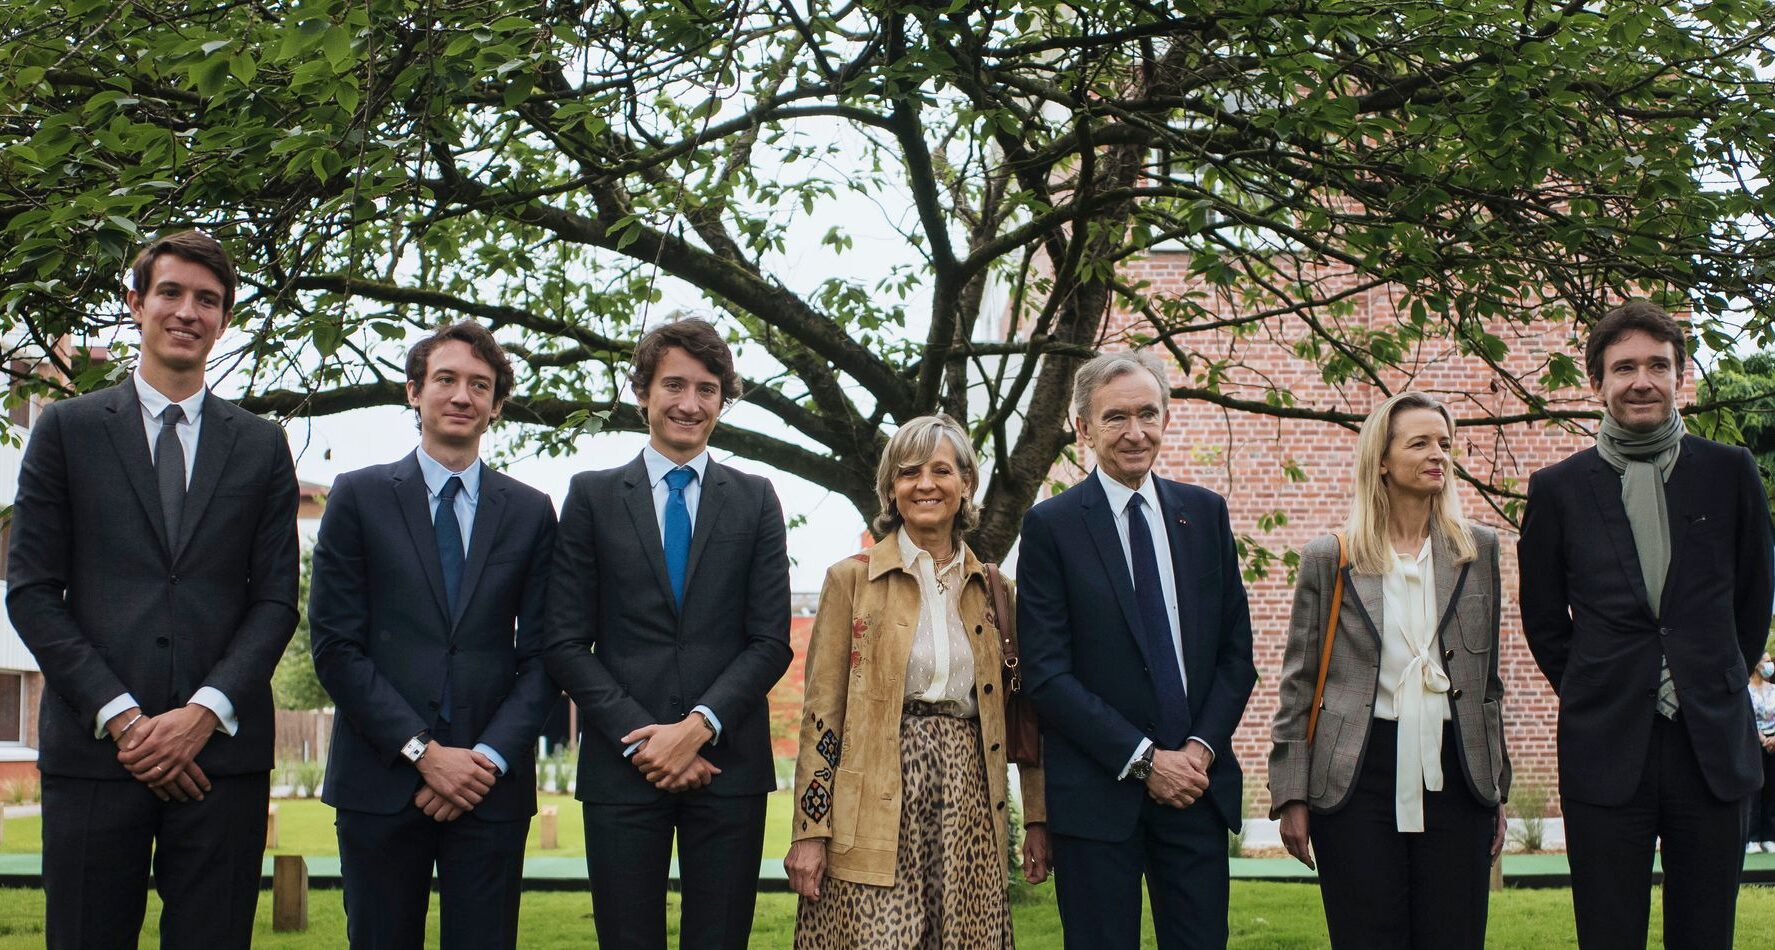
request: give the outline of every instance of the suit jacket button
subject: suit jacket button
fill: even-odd
[[[1462,690],[1458,688],[1450,690],[1450,698],[1456,700],[1460,698],[1462,694]]]
[[[1664,627],[1660,627],[1659,632],[1660,636],[1668,636],[1670,632],[1668,628]]]
[[[989,694],[993,692],[993,684],[987,682],[982,688],[985,693]]]
[[[977,635],[983,631],[983,625],[977,624],[975,627],[973,632]]]
[[[1002,811],[1005,807],[1005,802],[999,801],[996,805],[996,809]]]
[[[995,742],[990,746],[990,751],[997,752],[1000,748],[1000,744]]]
[[[1445,662],[1452,661],[1455,654],[1452,648],[1444,651]]]
[[[447,653],[452,656],[456,655],[458,651],[458,647],[455,645],[451,645]]]
[[[431,710],[435,711],[439,709],[440,705],[438,701],[431,701],[427,703]]]
[[[179,575],[175,574],[169,575],[169,583],[173,585],[177,585],[180,581]]]
[[[169,645],[170,641],[168,637],[161,636],[156,638],[156,643],[158,646],[165,647]]]
[[[1155,731],[1155,725],[1150,721],[1143,724],[1143,731],[1147,733],[1151,733]]]

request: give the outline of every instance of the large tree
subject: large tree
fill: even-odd
[[[400,401],[399,340],[440,320],[470,317],[496,326],[523,364],[510,415],[556,452],[589,425],[641,426],[621,397],[622,366],[641,328],[682,287],[731,332],[749,372],[742,410],[717,429],[714,444],[834,489],[871,514],[873,466],[896,423],[939,408],[967,420],[992,467],[976,547],[996,557],[1014,541],[1020,515],[1069,441],[1068,377],[1105,339],[1112,311],[1139,315],[1134,341],[1164,344],[1186,371],[1175,395],[1241,411],[1352,423],[1338,407],[1298,405],[1287,391],[1235,395],[1223,385],[1238,356],[1197,342],[1257,331],[1287,339],[1330,380],[1394,386],[1415,347],[1437,338],[1490,365],[1520,405],[1506,424],[1562,416],[1546,395],[1581,381],[1572,357],[1557,352],[1528,370],[1506,367],[1511,323],[1585,321],[1622,294],[1652,292],[1693,312],[1713,349],[1768,337],[1773,96],[1757,70],[1775,56],[1765,4],[1740,0],[1594,3],[1335,0],[884,2],[651,0],[647,3],[408,0],[122,4],[109,0],[14,0],[0,19],[0,320],[9,371],[49,358],[73,390],[102,384],[110,370],[55,342],[104,340],[121,318],[116,277],[146,232],[196,224],[219,234],[249,264],[236,349],[220,357],[255,411],[314,416]],[[848,227],[809,224],[870,201],[916,253],[882,276]],[[1129,278],[1127,263],[1157,246],[1185,250],[1192,293],[1160,293]],[[1365,287],[1392,287],[1402,319],[1378,328],[1342,319]],[[798,249],[825,241],[859,263],[815,281],[790,270]]]

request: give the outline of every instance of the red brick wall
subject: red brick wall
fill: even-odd
[[[1355,433],[1325,422],[1263,418],[1191,401],[1174,405],[1158,469],[1166,475],[1209,487],[1227,497],[1234,529],[1280,555],[1339,525],[1347,512]],[[1521,637],[1517,600],[1516,531],[1469,486],[1462,486],[1467,517],[1499,530],[1503,551],[1504,624],[1501,655],[1506,732],[1517,781],[1553,782],[1555,703]],[[1244,399],[1264,399],[1265,378],[1304,407],[1366,413],[1383,398],[1376,387],[1354,383],[1335,388],[1323,382],[1317,364],[1295,356],[1292,346],[1307,329],[1298,321],[1275,320],[1257,333],[1238,338],[1229,330],[1186,336],[1185,347],[1211,358],[1238,360],[1222,390]],[[1258,684],[1234,742],[1245,769],[1253,814],[1266,813],[1268,737],[1291,602],[1286,570],[1278,562],[1264,579],[1249,583]],[[1589,445],[1588,437],[1558,427],[1518,425],[1499,427],[1462,427],[1456,438],[1461,461],[1478,479],[1504,483],[1522,491],[1530,473]],[[1513,414],[1527,410],[1520,400],[1493,385],[1494,374],[1479,358],[1459,355],[1447,340],[1423,341],[1413,355],[1410,387],[1434,392],[1459,418]],[[1506,366],[1533,385],[1549,352],[1566,352],[1582,360],[1566,326],[1540,326],[1529,330],[1492,328],[1512,346]],[[1185,259],[1178,255],[1158,255],[1133,267],[1129,279],[1149,281],[1153,292],[1184,291]],[[1349,327],[1383,327],[1397,318],[1393,300],[1383,288],[1354,297],[1354,312],[1338,321]],[[1259,518],[1275,512],[1286,514],[1286,524],[1267,532],[1258,527]],[[1305,472],[1305,482],[1291,482],[1283,470],[1290,461]],[[1180,385],[1200,385],[1174,367],[1173,382]],[[1404,389],[1407,377],[1395,373],[1388,384]],[[1117,331],[1131,324],[1129,315],[1115,317]],[[1580,400],[1584,394],[1566,390],[1561,399]],[[1060,474],[1067,482],[1079,477],[1076,471]]]

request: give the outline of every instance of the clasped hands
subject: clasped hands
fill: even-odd
[[[700,749],[715,736],[712,729],[700,712],[694,712],[676,724],[652,724],[640,727],[623,736],[619,741],[625,747],[637,742],[642,743],[630,757],[631,764],[653,785],[667,792],[681,792],[706,786],[721,770],[700,754]]]
[[[1145,782],[1148,793],[1158,803],[1181,809],[1189,807],[1205,794],[1209,785],[1207,771],[1212,762],[1212,754],[1204,744],[1192,739],[1182,750],[1173,751],[1160,749],[1154,751],[1151,771]]]
[[[497,767],[490,758],[477,750],[444,746],[434,740],[429,742],[425,752],[416,765],[424,781],[414,797],[414,804],[426,815],[439,822],[453,821],[477,806],[491,789],[498,777]]]
[[[200,801],[213,786],[195,760],[220,722],[213,710],[198,704],[190,704],[150,717],[135,706],[110,719],[105,726],[117,747],[117,759],[135,779],[145,784],[161,800]]]

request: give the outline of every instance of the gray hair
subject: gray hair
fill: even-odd
[[[897,530],[904,521],[893,502],[893,487],[898,472],[905,467],[922,465],[934,455],[940,440],[948,440],[954,452],[958,468],[966,484],[955,519],[954,528],[958,535],[973,529],[979,523],[980,511],[971,496],[979,484],[978,463],[966,431],[946,413],[918,417],[901,426],[890,439],[882,454],[876,473],[876,489],[880,510],[871,525],[882,537]]]
[[[1165,364],[1155,355],[1146,349],[1103,353],[1084,363],[1075,373],[1072,404],[1074,418],[1085,418],[1090,408],[1091,400],[1097,390],[1112,380],[1128,374],[1143,371],[1151,374],[1158,384],[1162,397],[1162,406],[1168,405],[1170,390]]]

